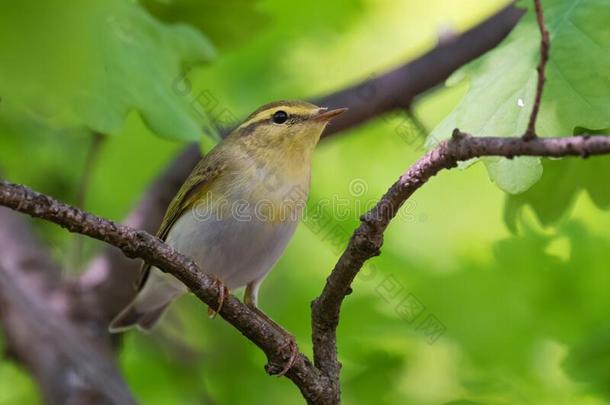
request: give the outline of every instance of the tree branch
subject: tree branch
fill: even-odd
[[[133,403],[132,399],[103,346],[95,338],[105,335],[106,323],[133,295],[132,281],[140,264],[136,261],[127,259],[114,248],[108,248],[105,254],[95,259],[85,274],[66,291],[76,292],[77,302],[68,302],[72,297],[53,293],[51,297],[34,291],[22,272],[27,266],[19,269],[0,259],[0,299],[3,303],[0,317],[6,328],[10,342],[22,342],[21,346],[12,346],[23,362],[39,380],[43,393],[50,403],[77,401],[92,403]],[[325,106],[349,106],[352,111],[327,129],[326,136],[358,124],[392,109],[408,107],[416,96],[442,82],[456,69],[498,44],[514,26],[522,15],[522,11],[509,6],[485,22],[451,41],[445,42],[420,58],[395,70],[316,101]],[[0,204],[56,223],[69,229],[104,241],[121,249],[126,256],[142,258],[173,274],[183,282],[205,303],[216,305],[217,292],[209,277],[200,273],[192,261],[180,255],[149,234],[104,220],[22,187],[0,181]],[[181,156],[151,188],[138,207],[127,220],[127,224],[153,232],[157,228],[167,205],[200,156],[197,146],[189,146]],[[335,348],[329,362],[337,365],[335,374],[319,358],[328,341],[315,330],[324,329],[324,320],[314,328],[314,352],[322,372],[300,353],[296,364],[287,374],[310,403],[335,403],[339,402],[338,367]],[[290,355],[284,336],[233,297],[228,297],[220,314],[265,352],[270,362],[269,373],[277,372]],[[81,321],[95,320],[94,333],[86,335],[62,316],[62,310]],[[45,270],[50,275],[60,272],[47,262],[45,266],[34,266],[38,271]],[[64,300],[61,311],[49,308],[44,303]],[[106,381],[103,392],[97,383],[101,380]],[[337,305],[337,323],[339,310],[343,295]]]
[[[535,156],[554,157],[610,154],[610,136],[591,136],[535,139],[527,141],[519,138],[472,137],[455,129],[452,140],[444,141],[414,164],[388,191],[374,208],[362,217],[362,221],[329,277],[321,295],[312,304],[312,319],[315,367],[301,352],[287,375],[299,388],[309,403],[324,404],[335,404],[339,402],[339,387],[338,380],[340,365],[337,359],[336,332],[341,304],[349,291],[350,285],[365,261],[379,253],[383,240],[383,233],[401,205],[420,187],[441,170],[455,167],[458,162],[481,156]],[[213,279],[200,271],[192,260],[181,255],[157,238],[143,231],[120,225],[93,215],[22,186],[0,180],[0,204],[24,213],[53,222],[73,232],[77,232],[101,240],[118,248],[128,257],[139,257],[180,279],[202,302],[215,307],[219,296]],[[271,363],[267,368],[270,373],[277,373],[290,356],[290,349],[285,337],[265,320],[234,297],[228,296],[219,314],[265,352]]]
[[[324,137],[360,124],[370,119],[395,109],[404,109],[409,107],[415,97],[443,83],[454,71],[498,45],[505,38],[518,22],[525,11],[509,5],[485,21],[451,40],[445,41],[434,49],[414,60],[391,71],[330,95],[313,100],[315,104],[331,108],[348,107],[350,112],[337,117],[325,132]]]
[[[213,279],[199,270],[193,261],[178,253],[160,240],[144,231],[138,230],[103,219],[22,186],[17,185],[4,181],[0,181],[0,204],[21,212],[56,223],[72,232],[80,233],[105,242],[118,248],[129,258],[138,257],[163,270],[169,272],[185,284],[199,299],[215,308],[218,301],[218,291]],[[273,325],[232,296],[227,296],[219,314],[266,353],[269,359],[268,373],[277,374],[291,355],[290,345],[283,334],[279,333]],[[306,399],[312,403],[324,403],[328,395],[327,378],[317,370],[305,356],[299,353],[294,365],[286,374],[299,388]]]
[[[456,129],[451,140],[442,142],[434,149],[418,160],[386,193],[372,210],[362,216],[360,225],[352,235],[346,249],[342,254],[327,280],[321,295],[312,302],[312,333],[314,353],[314,364],[338,385],[340,366],[337,355],[336,335],[341,305],[350,290],[351,283],[367,260],[380,254],[384,231],[403,203],[418,189],[441,170],[455,167],[459,161],[463,161],[482,156],[500,156],[511,158],[518,156],[531,156],[552,157],[579,156],[585,158],[591,155],[610,154],[610,136],[593,136],[550,138],[536,138],[528,141],[521,138],[473,137]]]
[[[82,320],[91,327],[95,329],[95,334],[102,335],[107,334],[107,328],[110,321],[133,297],[136,291],[136,281],[139,275],[140,260],[127,258],[121,251],[109,245],[102,254],[94,258],[89,265],[87,271],[78,279],[75,287],[76,295],[75,299],[81,304],[71,306],[80,312],[72,314],[76,320]],[[185,179],[201,156],[197,147],[187,147],[152,184],[142,198],[140,202],[123,223],[133,228],[141,229],[154,234],[160,225],[166,209]]]
[[[338,117],[322,136],[327,137],[354,126],[383,113],[410,105],[415,97],[443,82],[454,71],[497,45],[512,29],[523,15],[523,11],[510,5],[480,24],[448,41],[418,58],[391,71],[313,101],[327,107],[349,107],[351,112]],[[82,293],[80,299],[89,303],[79,307],[91,309],[88,323],[95,326],[100,334],[107,323],[135,294],[133,284],[137,277],[139,261],[128,259],[114,248],[108,248],[104,253],[93,260],[78,283],[78,288]],[[193,144],[188,146],[155,182],[127,220],[126,225],[154,233],[159,225],[166,208],[182,183],[201,157],[198,146]],[[94,294],[87,293],[93,287]]]
[[[496,45],[513,28],[523,12],[511,6],[504,9],[487,21],[411,62],[392,71],[339,92],[318,100],[319,104],[347,106],[352,110],[350,114],[326,130],[326,137],[390,110],[409,105],[415,96],[442,82],[453,71]],[[106,337],[106,324],[134,294],[133,283],[137,276],[140,261],[127,258],[117,249],[110,247],[104,253],[93,260],[88,269],[74,284],[68,284],[65,308],[70,318],[89,329],[89,336]],[[158,227],[166,207],[183,181],[200,158],[198,147],[192,144],[176,159],[168,169],[152,186],[126,221],[127,225],[152,232]],[[316,389],[310,388],[311,394],[304,393],[305,397],[316,398]],[[317,389],[320,393],[326,389]]]
[[[537,68],[537,84],[534,102],[527,128],[523,138],[527,140],[533,139],[537,136],[535,130],[536,122],[540,106],[545,80],[545,68],[549,58],[550,41],[549,34],[545,26],[542,6],[540,0],[534,0],[534,2],[536,17],[541,36],[540,49],[540,59]]]

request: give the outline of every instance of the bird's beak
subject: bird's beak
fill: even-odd
[[[348,108],[341,108],[330,110],[326,108],[320,108],[312,117],[313,120],[327,122],[339,115],[348,110]]]

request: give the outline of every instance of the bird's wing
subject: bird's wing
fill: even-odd
[[[161,225],[156,236],[165,241],[168,234],[174,224],[187,210],[192,208],[196,201],[206,194],[212,184],[218,177],[222,171],[223,165],[216,161],[209,154],[197,164],[168,207]],[[150,268],[150,264],[144,262],[137,283],[138,291],[142,289],[147,279]]]

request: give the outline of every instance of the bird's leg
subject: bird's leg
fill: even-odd
[[[244,303],[252,310],[257,313],[260,317],[264,319],[277,331],[284,336],[286,340],[286,344],[280,348],[282,350],[286,348],[290,348],[290,357],[282,369],[277,375],[279,377],[285,375],[295,363],[298,355],[298,349],[295,337],[278,324],[257,307],[257,293],[260,282],[257,281],[247,284],[244,295]]]
[[[214,276],[214,280],[213,284],[218,290],[219,297],[218,298],[217,308],[215,310],[208,306],[208,315],[210,319],[215,318],[222,308],[225,299],[230,293],[230,292],[221,280],[218,277]]]

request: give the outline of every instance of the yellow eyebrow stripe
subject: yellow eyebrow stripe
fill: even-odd
[[[269,118],[269,112],[267,111],[262,111],[243,123],[238,127],[239,129],[244,128],[256,122],[263,121]]]
[[[249,119],[240,125],[239,128],[244,128],[254,123],[270,119],[273,113],[281,110],[286,111],[290,115],[306,116],[312,114],[312,108],[308,106],[285,106],[280,105],[261,111],[257,113]]]

